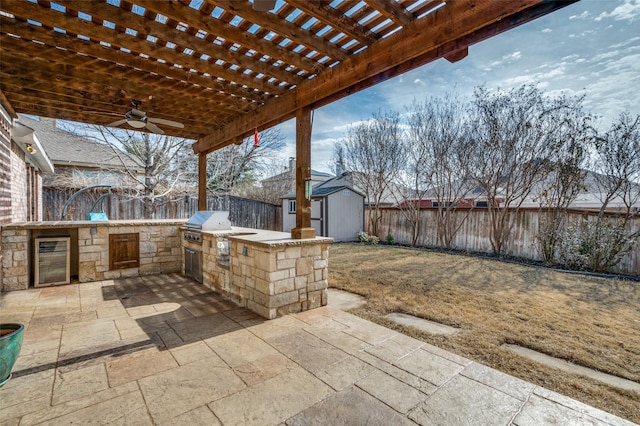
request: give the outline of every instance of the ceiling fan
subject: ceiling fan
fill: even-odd
[[[106,125],[109,127],[116,127],[126,123],[136,129],[146,128],[153,133],[164,134],[164,131],[159,127],[155,123],[178,128],[185,128],[182,123],[170,120],[148,117],[147,114],[139,109],[142,102],[138,100],[131,100],[133,108],[125,114],[125,118]]]

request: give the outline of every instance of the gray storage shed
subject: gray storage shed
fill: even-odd
[[[312,187],[311,212],[312,225],[318,236],[332,237],[336,242],[353,241],[358,241],[358,233],[364,229],[364,204],[365,196],[354,189],[349,183],[350,179],[345,179],[346,173]],[[283,196],[282,220],[283,232],[288,232],[295,227],[296,214],[296,193],[292,192]]]

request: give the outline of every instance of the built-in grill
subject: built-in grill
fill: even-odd
[[[184,226],[184,239],[197,244],[202,244],[201,231],[225,230],[231,230],[231,224],[228,218],[230,212],[226,211],[198,211],[192,216]]]

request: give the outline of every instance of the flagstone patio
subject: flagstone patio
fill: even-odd
[[[4,425],[64,424],[315,425],[489,424],[494,425],[632,425],[628,421],[354,316],[329,306],[268,321],[236,306],[195,282],[176,274],[170,274],[18,291],[0,295],[1,322],[23,322],[27,327],[21,354],[13,371],[13,377],[0,391],[0,423]]]

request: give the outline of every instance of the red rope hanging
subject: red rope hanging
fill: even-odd
[[[259,136],[257,128],[256,127],[254,134],[254,148],[258,148],[260,147],[259,142]]]

